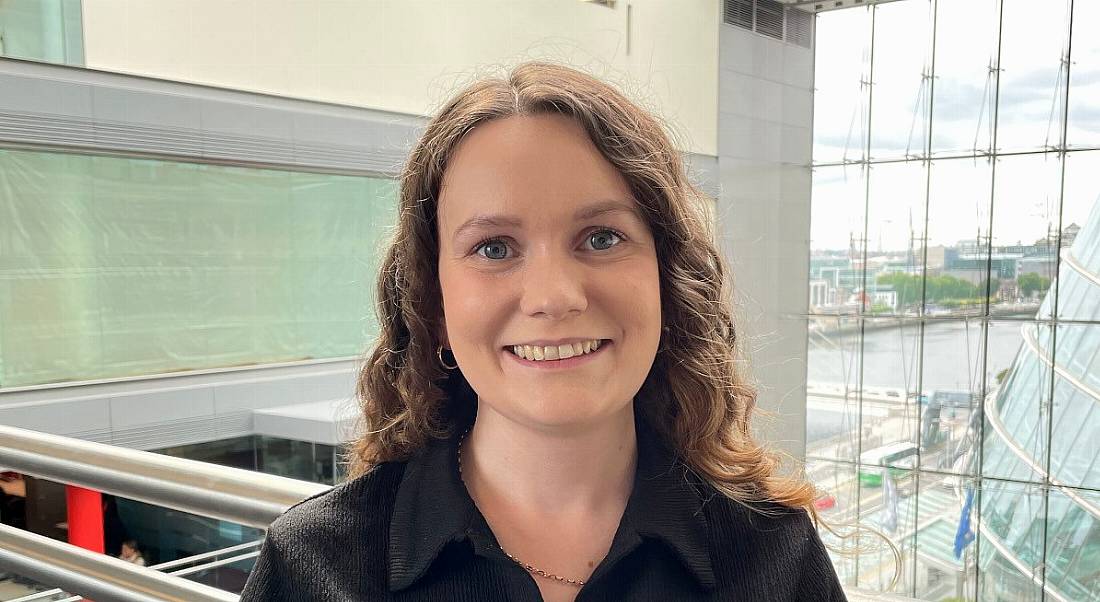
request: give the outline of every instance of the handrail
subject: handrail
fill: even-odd
[[[257,540],[240,544],[174,560],[156,564],[149,567],[156,570],[172,572],[168,569],[176,569],[177,567],[191,565],[201,561],[213,558],[215,559],[238,552],[246,550],[254,550],[258,548],[262,545],[262,540]]]
[[[65,591],[75,592],[102,602],[237,602],[238,596],[229,592],[132,564],[126,561],[57,541],[47,537],[5,525],[0,525],[0,565],[17,574],[29,577],[39,582],[61,584]]]
[[[164,573],[181,577],[195,573],[257,557],[263,540],[257,540],[170,561],[148,566],[148,568]],[[27,595],[7,602],[25,602],[42,601],[55,596],[67,594],[60,587]],[[73,596],[51,602],[79,602],[83,596]],[[238,552],[244,552],[238,555],[232,555]],[[211,559],[215,560],[202,563]]]
[[[277,517],[300,500],[329,490],[329,486],[192,460],[173,457],[7,426],[0,426],[0,465],[33,476],[75,485],[156,505],[258,528],[266,528]]]
[[[302,499],[329,490],[329,486],[227,467],[0,425],[0,465],[29,475],[81,486],[143,502],[265,529],[277,516]],[[95,553],[16,528],[0,525],[0,567],[102,602],[151,602],[156,601],[237,602],[237,595],[102,554]],[[844,591],[851,602],[885,601],[914,602],[912,598],[848,588]],[[232,559],[236,561],[258,554],[254,551]],[[243,544],[230,549],[249,547],[255,544]]]

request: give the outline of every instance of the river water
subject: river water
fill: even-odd
[[[997,373],[1011,366],[1023,342],[1021,327],[1029,322],[1018,320],[997,320],[984,327],[980,319],[961,321],[933,321],[926,323],[922,350],[919,344],[919,330],[916,324],[865,330],[863,345],[863,390],[897,389],[900,396],[905,391],[965,390],[980,392],[982,372],[987,375],[987,390],[994,384]],[[807,379],[812,396],[814,386],[847,385],[848,390],[860,388],[859,333],[829,334],[813,332],[809,337]],[[807,440],[810,445],[855,429],[858,404],[826,398],[825,404],[837,404],[833,409],[817,403],[807,409]]]
[[[980,319],[961,321],[932,321],[925,324],[923,350],[919,346],[919,330],[916,323],[880,329],[868,329],[864,334],[862,359],[863,387],[894,387],[910,391],[944,389],[977,391],[980,386],[983,367],[989,379],[1011,365],[1023,340],[1020,329],[1027,321],[999,320],[988,324],[988,341]],[[807,383],[848,384],[849,388],[859,387],[859,333],[839,334],[812,333],[809,338]]]

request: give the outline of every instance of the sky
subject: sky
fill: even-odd
[[[1031,243],[1059,225],[1059,206],[1063,206],[1063,225],[1083,222],[1100,193],[1100,95],[1100,2],[1076,2],[1070,39],[1069,0],[1004,0],[1001,27],[998,22],[1002,8],[997,0],[940,0],[934,16],[930,0],[904,0],[876,6],[825,12],[818,15],[816,45],[813,214],[810,245],[814,250],[847,248],[850,233],[862,233],[865,216],[869,223],[868,250],[905,250],[911,232],[920,237],[924,229],[926,189],[929,245],[954,245],[960,240],[989,235],[990,201],[993,197],[993,244]],[[1059,143],[1066,106],[1066,79],[1061,62],[1070,48],[1067,147],[1075,151],[1066,154],[1065,195],[1061,195],[1062,167],[1058,152],[998,157],[995,188],[991,158],[953,158],[992,148],[994,107],[998,104],[996,145],[1000,152],[1039,151]],[[920,161],[879,163],[924,154],[931,129],[931,178]],[[1000,40],[1000,88],[989,67],[995,63]],[[864,159],[869,137],[871,165],[834,165]],[[864,197],[868,197],[868,216],[864,215]]]

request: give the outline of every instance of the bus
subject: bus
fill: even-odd
[[[881,487],[883,466],[888,466],[891,475],[896,478],[909,474],[916,466],[918,447],[915,443],[904,441],[889,444],[862,453],[859,459],[860,465],[858,477],[861,485],[869,487]]]

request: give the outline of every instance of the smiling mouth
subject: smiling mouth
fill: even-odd
[[[524,360],[538,362],[553,362],[581,356],[589,355],[595,352],[611,341],[606,339],[594,339],[584,342],[554,346],[542,346],[520,345],[508,346],[503,348],[508,352]]]

